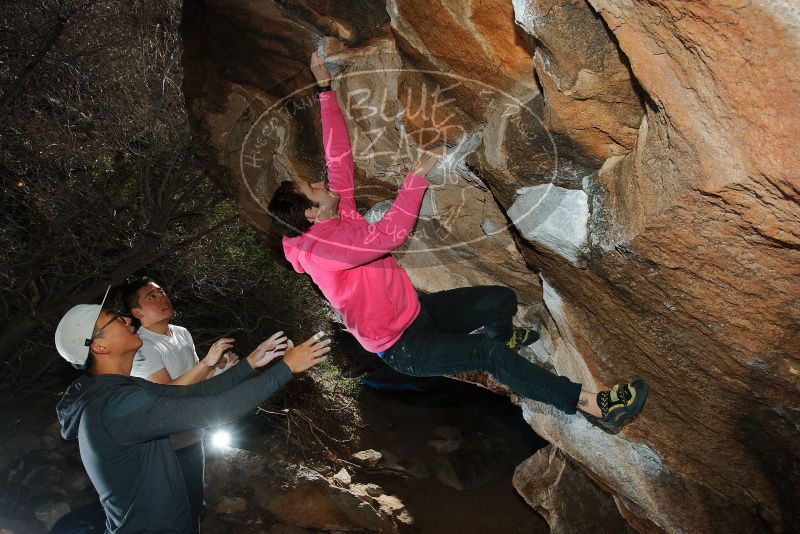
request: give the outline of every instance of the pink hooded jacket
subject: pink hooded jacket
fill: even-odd
[[[334,308],[342,317],[348,330],[355,336],[365,349],[374,352],[383,352],[395,343],[420,312],[420,302],[408,276],[391,255],[392,251],[404,243],[415,225],[423,197],[428,185],[424,177],[411,173],[407,175],[392,206],[380,221],[371,226],[356,210],[354,196],[353,161],[347,126],[338,105],[335,91],[320,93],[323,139],[330,189],[340,194],[339,218],[318,222],[302,235],[283,239],[283,247],[286,258],[298,273],[308,273]]]

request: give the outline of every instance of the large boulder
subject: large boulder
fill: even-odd
[[[357,201],[364,210],[391,198],[418,149],[445,141],[450,147],[445,163],[433,174],[417,231],[399,256],[415,285],[424,291],[496,282],[516,288],[523,306],[521,318],[542,326],[542,341],[524,355],[594,389],[637,376],[649,380],[652,393],[641,419],[617,436],[607,436],[578,416],[565,416],[531,400],[519,400],[532,427],[599,480],[626,519],[639,530],[675,532],[782,532],[800,522],[800,404],[800,354],[800,206],[796,139],[800,137],[800,12],[789,2],[685,2],[681,0],[559,0],[380,2],[185,0],[185,92],[198,147],[215,177],[238,197],[243,216],[266,234],[270,226],[263,209],[279,179],[316,179],[323,167],[317,111],[307,87],[313,82],[305,62],[314,48],[327,53],[355,148]],[[465,377],[495,388],[491,380]]]

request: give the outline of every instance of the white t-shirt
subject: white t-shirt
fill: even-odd
[[[131,375],[146,378],[163,368],[173,380],[190,370],[199,361],[195,348],[192,337],[188,330],[182,327],[174,325],[169,325],[170,335],[164,335],[153,332],[143,327],[138,331],[143,344],[135,356]]]
[[[174,380],[188,371],[199,361],[191,335],[187,329],[179,326],[169,325],[170,335],[164,335],[153,332],[143,327],[138,331],[143,344],[135,356],[131,376],[146,378],[163,368],[170,376]],[[175,434],[170,436],[173,448],[179,449],[195,443],[201,439],[203,434],[202,430],[195,430]]]

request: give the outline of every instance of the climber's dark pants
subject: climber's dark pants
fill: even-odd
[[[422,311],[394,345],[383,353],[384,360],[397,371],[414,376],[439,376],[470,372],[488,372],[519,395],[549,404],[568,414],[575,413],[581,386],[537,366],[507,347],[505,343],[512,335],[512,320],[517,308],[517,297],[511,289],[498,286],[485,286],[454,289],[420,296]],[[483,326],[484,334],[468,334]]]

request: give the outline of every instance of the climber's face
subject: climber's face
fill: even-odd
[[[306,209],[306,218],[313,223],[316,222],[317,215],[323,211],[329,214],[336,214],[338,211],[338,206],[340,198],[339,194],[329,190],[327,184],[321,181],[312,183],[303,181],[297,183],[296,187],[297,191],[303,195],[314,204],[314,208]]]

